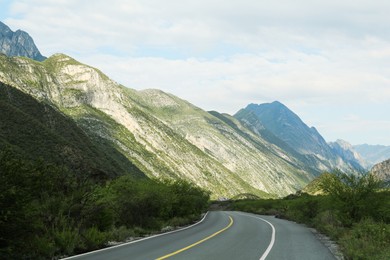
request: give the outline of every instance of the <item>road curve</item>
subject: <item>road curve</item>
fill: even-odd
[[[100,260],[113,259],[117,260],[128,259],[135,260],[156,259],[160,260],[167,259],[171,260],[178,259],[194,260],[205,259],[245,259],[264,260],[276,259],[281,260],[285,259],[294,260],[320,260],[335,259],[331,253],[322,243],[318,241],[309,229],[301,225],[288,221],[275,218],[271,216],[262,216],[241,212],[225,211],[214,211],[208,213],[204,220],[193,227],[180,231],[155,237],[141,241],[130,243],[114,248],[110,248],[72,257],[66,259],[85,260],[89,259]]]

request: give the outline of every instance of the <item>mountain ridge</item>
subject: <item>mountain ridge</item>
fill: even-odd
[[[0,53],[4,53],[8,56],[22,56],[27,57],[33,59],[37,61],[43,61],[47,58],[41,54],[30,35],[26,31],[18,30],[14,32],[6,25],[0,21]]]
[[[264,135],[268,132],[273,133],[269,137],[269,141],[277,144],[284,149],[295,154],[305,164],[309,165],[318,173],[325,171],[330,171],[336,168],[346,171],[359,172],[365,170],[357,161],[351,161],[345,157],[343,153],[336,153],[334,149],[327,144],[325,140],[314,127],[309,127],[293,112],[279,101],[275,101],[271,103],[257,104],[250,104],[245,108],[237,112],[234,116],[245,124],[259,135]]]
[[[145,177],[141,171],[140,171],[113,148],[101,139],[95,142],[80,128],[73,121],[50,104],[45,102],[39,102],[29,95],[13,87],[4,84],[0,82],[0,115],[1,119],[0,126],[0,147],[4,150],[11,148],[18,151],[23,157],[33,160],[41,160],[58,165],[64,165],[76,172],[80,171],[97,176],[104,179],[110,179],[125,174],[130,174],[136,177]]]
[[[155,89],[136,90],[124,87],[109,78],[99,70],[78,61],[64,54],[55,54],[46,59],[36,61],[24,57],[10,57],[0,54],[0,82],[28,94],[39,102],[48,104],[68,117],[92,140],[103,141],[129,161],[132,165],[151,178],[186,179],[212,192],[214,197],[233,197],[238,194],[249,193],[260,196],[284,196],[300,189],[323,170],[328,170],[331,166],[354,167],[344,162],[342,158],[337,156],[314,127],[310,128],[293,112],[279,101],[260,105],[251,104],[233,116],[215,111],[207,112],[171,94]],[[4,25],[4,35],[9,36],[14,33]],[[274,112],[269,110],[269,106],[278,112],[276,121]],[[280,124],[291,131],[280,131]],[[259,107],[265,109],[260,117]],[[331,159],[333,164],[327,164],[327,159]],[[303,139],[307,144],[300,146]]]
[[[390,158],[390,146],[380,145],[376,145],[362,144],[360,145],[353,145],[354,150],[355,150],[372,166],[376,164],[386,160]]]
[[[90,135],[96,135],[109,141],[133,163],[150,177],[162,177],[185,178],[205,188],[213,191],[216,196],[233,196],[240,193],[249,192],[263,196],[267,193],[283,195],[293,192],[302,186],[311,178],[311,174],[300,169],[284,159],[290,157],[280,149],[271,153],[260,151],[257,146],[267,150],[276,148],[260,139],[249,141],[236,133],[228,124],[213,115],[174,96],[158,90],[150,90],[138,91],[124,87],[111,80],[98,70],[78,62],[64,54],[56,54],[41,63],[20,57],[11,58],[2,56],[0,67],[0,81],[11,85],[36,98],[53,104],[61,111],[70,117]],[[239,123],[235,121],[236,125],[246,131]],[[231,153],[238,147],[238,154]]]
[[[390,185],[390,159],[389,159],[387,160],[386,160],[374,165],[370,171],[370,173],[377,177],[378,178],[383,181],[388,185]]]
[[[328,142],[329,146],[333,149],[333,151],[351,164],[357,169],[362,168],[361,170],[364,171],[369,169],[370,168],[370,164],[359,154],[351,144],[344,140],[339,139],[334,142]]]
[[[244,109],[254,112],[264,126],[278,137],[283,140],[297,151],[302,154],[318,152],[319,148],[317,146],[317,142],[321,145],[326,143],[322,136],[320,136],[315,128],[309,128],[298,116],[279,101],[275,101],[271,103],[257,104],[250,104]],[[311,142],[314,139],[311,145],[307,146],[302,145],[300,136],[296,136],[301,132],[309,138]]]

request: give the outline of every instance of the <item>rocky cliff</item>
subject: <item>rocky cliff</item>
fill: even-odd
[[[0,56],[0,81],[18,89],[40,101],[49,103],[57,109],[70,117],[93,139],[104,139],[138,168],[150,177],[183,178],[211,191],[214,197],[231,197],[241,193],[251,193],[261,196],[277,195],[282,196],[294,192],[302,187],[314,177],[312,172],[307,170],[298,159],[284,150],[250,131],[235,118],[215,112],[209,113],[193,105],[170,94],[157,90],[138,91],[124,87],[111,80],[100,71],[89,66],[82,64],[63,54],[57,54],[40,63],[34,62],[25,58]]]
[[[30,58],[38,61],[42,61],[46,59],[46,57],[42,56],[35,44],[33,40],[28,33],[24,32],[25,31],[18,30],[14,32],[6,25],[0,21],[0,52],[8,56],[22,56]]]
[[[360,154],[355,150],[351,144],[343,140],[338,139],[334,142],[330,142],[328,143],[331,148],[332,148],[334,152],[355,168],[361,171],[366,171],[370,168],[370,164],[364,160]]]
[[[85,133],[73,120],[62,113],[48,102],[40,102],[27,94],[14,87],[4,84],[0,82],[0,152],[11,150],[18,153],[20,157],[29,160],[41,161],[50,164],[62,165],[70,169],[74,172],[86,176],[91,176],[94,181],[111,179],[124,174],[129,174],[135,177],[146,177],[143,173],[136,168],[129,160],[110,145],[110,143],[101,138],[92,138]]]
[[[374,175],[378,177],[380,179],[384,181],[388,184],[390,184],[390,159],[386,160],[373,166],[370,172]]]

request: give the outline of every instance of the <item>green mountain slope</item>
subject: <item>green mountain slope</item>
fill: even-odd
[[[138,91],[124,87],[114,82],[98,70],[80,63],[65,55],[57,54],[42,62],[36,62],[26,58],[0,56],[0,81],[18,89],[41,101],[49,104],[73,119],[94,143],[105,142],[112,148],[119,152],[138,168],[150,177],[183,178],[211,191],[214,197],[231,197],[238,194],[247,193],[263,196],[267,193],[282,196],[300,189],[313,177],[313,173],[307,171],[299,160],[282,149],[250,131],[233,117],[204,111],[172,95],[156,90]]]
[[[314,127],[309,127],[293,112],[284,105],[277,101],[258,105],[252,103],[235,114],[235,117],[248,127],[255,133],[281,148],[297,158],[306,166],[306,169],[311,169],[318,173],[325,171],[329,171],[337,168],[345,171],[360,172],[365,169],[357,161],[347,157],[347,154],[334,149],[329,145]]]
[[[110,178],[127,173],[141,178],[144,174],[106,141],[101,138],[98,140],[91,140],[89,136],[69,118],[47,103],[41,103],[30,96],[13,87],[0,83],[0,149],[6,149],[7,146],[17,150],[24,157],[35,160],[40,159],[60,165],[65,165],[75,171],[93,175],[97,178]]]
[[[279,102],[275,101],[275,102],[257,105],[253,104],[248,105],[245,109],[253,112],[265,128],[272,132],[280,139],[287,143],[291,147],[292,147],[298,152],[302,154],[308,154],[315,153],[323,155],[329,154],[330,152],[325,141],[314,128],[309,128],[298,116],[285,106]]]
[[[158,90],[146,90],[132,94],[138,96],[137,101],[144,108],[146,112],[152,114],[168,125],[176,132],[196,147],[232,172],[234,176],[238,176],[252,187],[275,194],[286,193],[292,192],[298,187],[307,182],[311,178],[309,174],[295,167],[293,162],[294,158],[290,158],[288,154],[254,135],[244,127],[234,118],[227,115],[222,115],[216,112],[209,113],[198,108],[183,100],[171,95]]]

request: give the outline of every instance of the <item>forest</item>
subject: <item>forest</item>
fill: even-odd
[[[0,259],[49,259],[58,258],[105,247],[110,243],[143,236],[191,223],[199,219],[202,213],[207,210],[209,203],[209,193],[185,181],[153,180],[145,178],[136,178],[131,175],[124,175],[108,180],[95,179],[89,172],[73,171],[65,165],[58,165],[40,160],[28,160],[23,158],[10,147],[0,152],[0,213]]]

